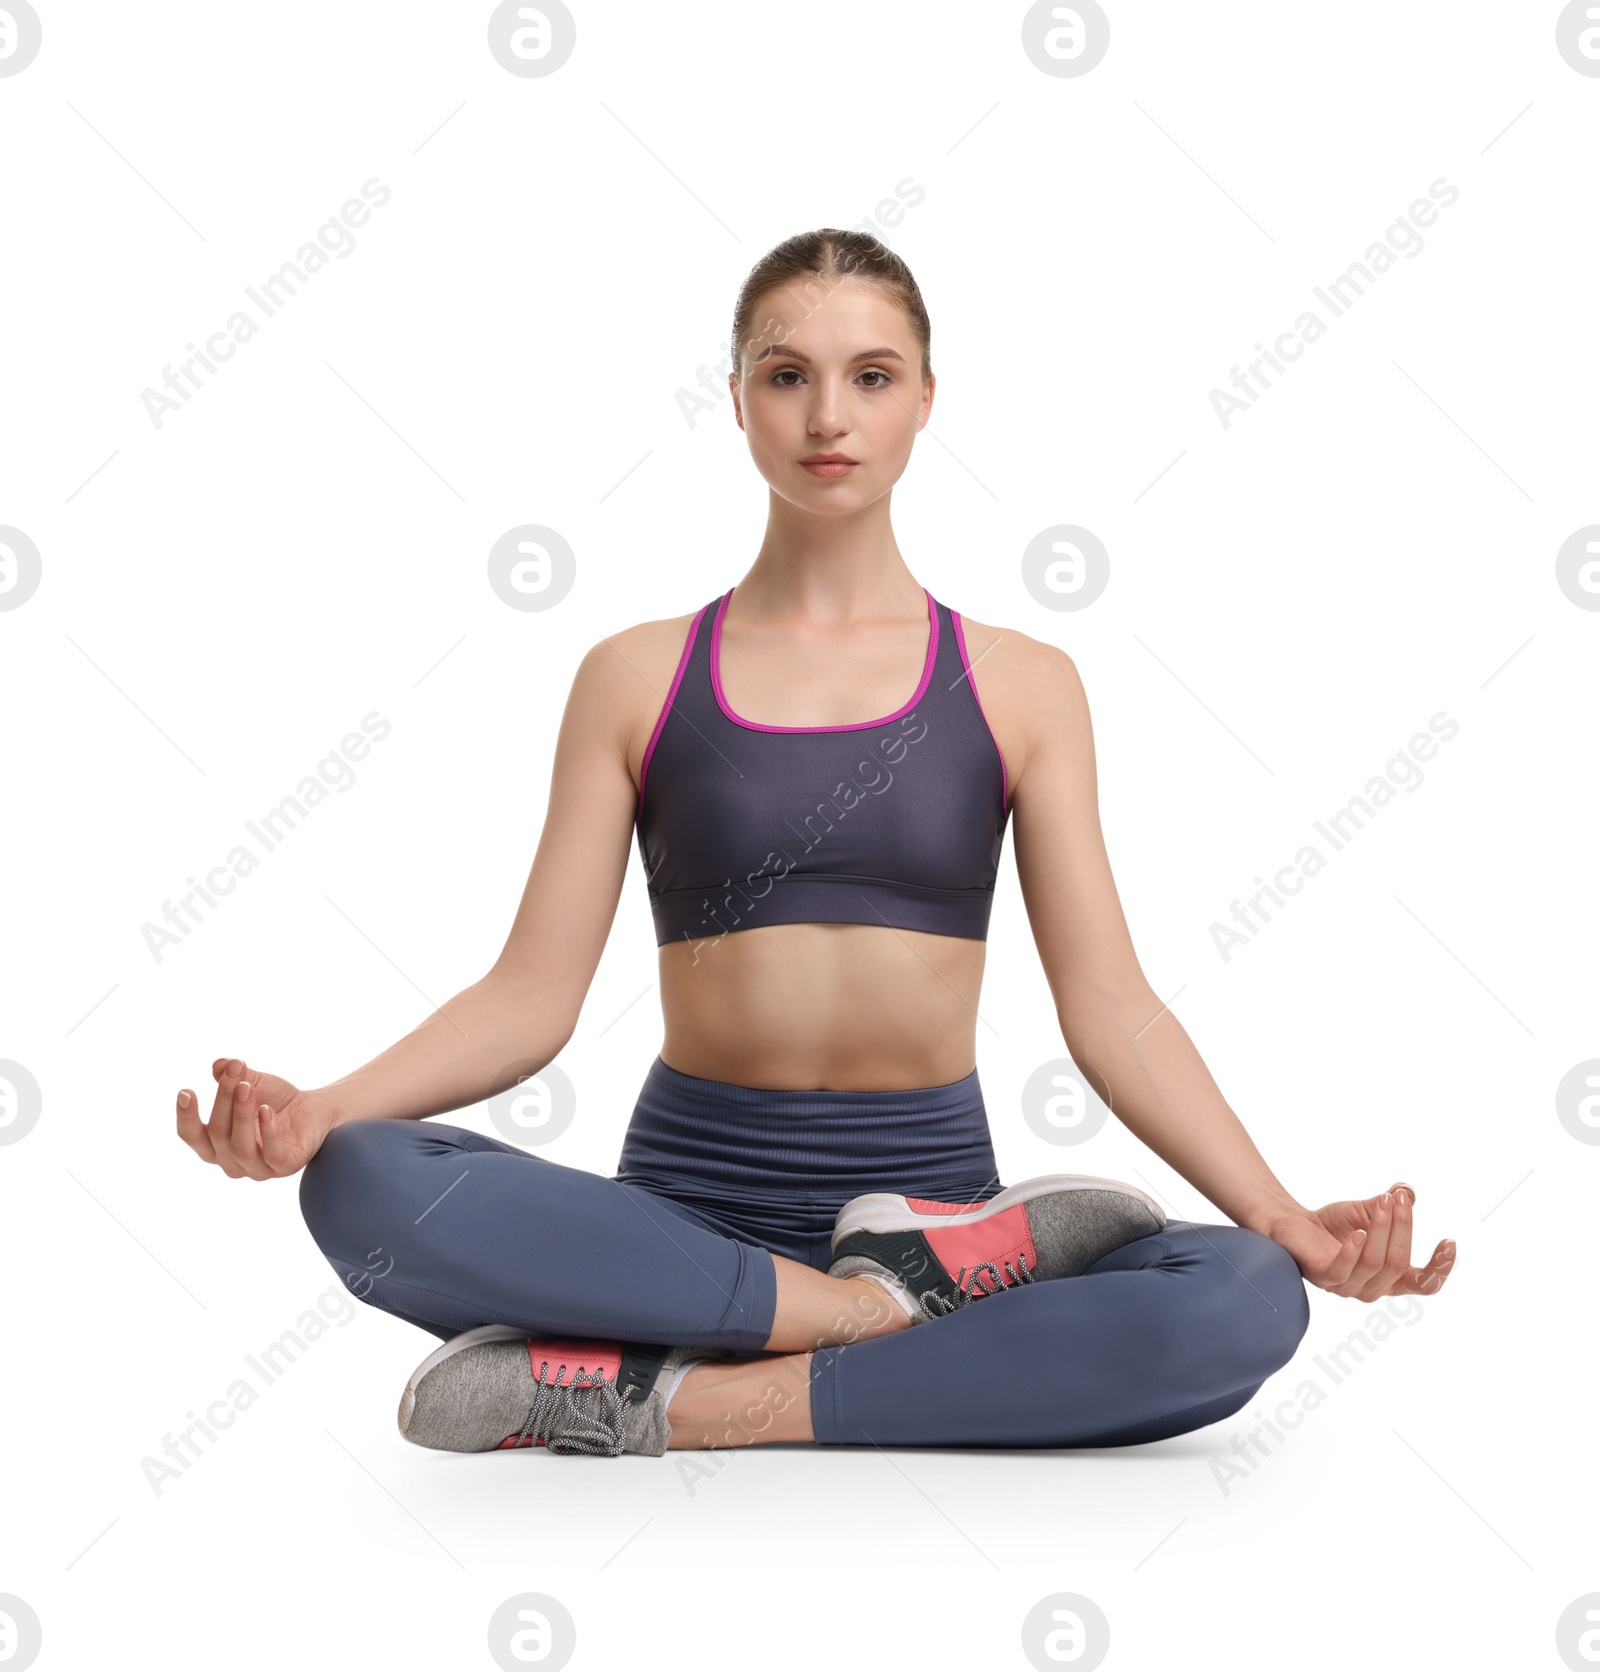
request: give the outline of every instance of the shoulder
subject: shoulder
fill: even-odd
[[[1058,759],[1093,761],[1093,738],[1087,699],[1075,662],[1063,649],[1012,627],[981,622],[961,614],[960,625],[972,687],[1005,763],[1014,798],[1033,779],[1030,766]]]
[[[958,615],[968,666],[986,704],[992,693],[996,702],[1015,709],[1020,714],[1041,704],[1047,705],[1081,697],[1082,685],[1075,662],[1063,649],[1012,627],[981,622],[958,611]]]
[[[697,609],[684,614],[625,625],[607,632],[589,647],[580,660],[573,676],[571,702],[632,743],[653,728],[676,674]]]
[[[630,683],[658,686],[664,691],[670,683],[687,643],[688,633],[698,611],[690,611],[682,615],[645,621],[611,630],[589,648],[579,669],[627,689]]]

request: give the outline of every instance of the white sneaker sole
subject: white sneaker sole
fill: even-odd
[[[926,1213],[910,1207],[904,1194],[872,1193],[852,1199],[839,1212],[830,1243],[834,1251],[849,1236],[859,1232],[880,1233],[915,1230],[925,1231],[977,1222],[1044,1195],[1076,1190],[1112,1191],[1138,1201],[1153,1215],[1159,1228],[1167,1223],[1165,1212],[1149,1195],[1121,1181],[1089,1175],[1045,1175],[1002,1190],[998,1195],[961,1213]]]

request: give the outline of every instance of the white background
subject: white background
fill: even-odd
[[[1554,554],[1597,510],[1594,157],[1600,88],[1557,54],[1555,4],[1109,5],[1111,49],[1082,77],[1043,75],[1021,49],[1022,6],[581,5],[571,61],[547,78],[510,75],[486,48],[489,6],[40,4],[43,51],[1,89],[0,517],[39,545],[43,583],[0,627],[5,796],[0,1049],[43,1087],[39,1126],[0,1154],[4,1439],[0,1582],[43,1620],[45,1665],[489,1667],[488,1616],[517,1591],[556,1595],[577,1622],[576,1667],[639,1666],[665,1655],[776,1668],[1024,1666],[1022,1617],[1054,1591],[1090,1596],[1111,1623],[1110,1667],[1557,1666],[1556,1617],[1600,1582],[1593,1535],[1594,1201],[1600,1155],[1557,1122],[1555,1086],[1596,1044],[1595,615],[1562,596]],[[365,1306],[330,1330],[158,1496],[141,1464],[335,1284],[286,1183],[229,1182],[174,1137],[173,1098],[224,1053],[317,1085],[364,1062],[485,971],[502,944],[544,817],[554,733],[575,663],[603,633],[696,608],[740,577],[759,542],[767,499],[725,398],[689,424],[680,397],[723,358],[738,283],[772,243],[817,225],[859,225],[906,180],[924,195],[881,235],[911,263],[932,314],[936,407],[895,496],[895,531],[915,576],[951,607],[1058,644],[1077,660],[1094,714],[1106,840],[1140,957],[1278,1173],[1309,1204],[1413,1184],[1419,1245],[1459,1240],[1453,1280],[1226,1494],[1210,1461],[1253,1421],[1116,1452],[760,1450],[683,1460],[429,1455],[395,1431],[398,1392],[433,1338]],[[1148,1180],[1182,1216],[1217,1213],[1113,1122],[1076,1149],[1044,1143],[1021,1120],[1020,1086],[1063,1047],[1006,846],[993,923],[978,1058],[1004,1178],[1065,1168]],[[608,1173],[661,1032],[645,886],[637,863],[576,1035],[558,1060],[578,1089],[578,1119],[545,1153]],[[1209,931],[1443,710],[1460,734],[1266,929],[1225,963]],[[1207,398],[1443,176],[1460,198],[1255,406],[1224,429]],[[375,176],[393,198],[181,411],[154,426],[140,397]],[[330,799],[159,961],[141,932],[375,709],[394,730]],[[572,593],[547,612],[508,609],[487,585],[489,546],[521,522],[557,528],[577,553]],[[1055,523],[1090,527],[1110,550],[1111,584],[1086,611],[1049,611],[1022,587],[1022,549]],[[1314,1290],[1307,1340],[1261,1396],[1280,1401],[1372,1310]],[[972,1400],[1005,1402],[1026,1364],[973,1364]]]

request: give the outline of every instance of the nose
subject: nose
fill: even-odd
[[[849,431],[850,425],[844,411],[845,396],[843,390],[831,380],[824,378],[818,382],[808,421],[808,433],[823,439],[833,439]]]

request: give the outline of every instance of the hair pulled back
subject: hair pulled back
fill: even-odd
[[[761,297],[775,287],[793,285],[816,297],[817,307],[845,278],[876,284],[907,316],[922,352],[921,377],[931,376],[930,342],[932,329],[919,287],[903,259],[874,236],[863,231],[823,228],[792,236],[772,248],[754,265],[740,290],[734,313],[731,344],[735,373],[742,374],[745,357],[786,336],[782,322],[770,317],[757,321],[753,317]]]

